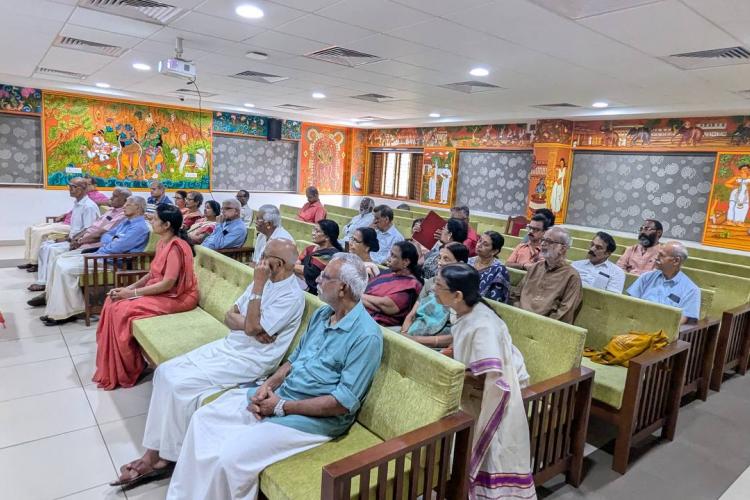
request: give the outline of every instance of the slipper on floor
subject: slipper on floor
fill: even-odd
[[[45,291],[46,287],[46,285],[44,285],[35,283],[30,285],[27,288],[28,291],[34,292],[38,292]]]
[[[150,471],[132,478],[124,480],[119,480],[109,483],[110,486],[119,486],[124,490],[131,489],[146,483],[170,477],[174,471],[175,463],[171,462],[169,465],[157,469],[153,469]]]

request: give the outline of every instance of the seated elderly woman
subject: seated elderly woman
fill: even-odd
[[[193,310],[198,304],[198,285],[193,264],[194,250],[189,242],[181,238],[182,214],[175,205],[157,205],[155,217],[151,221],[153,232],[159,236],[154,256],[148,273],[129,287],[112,289],[104,304],[96,334],[97,343],[96,370],[93,379],[100,389],[111,390],[118,386],[131,387],[136,383],[145,367],[144,359],[137,344],[132,338],[132,324],[134,320]]]
[[[183,217],[187,210],[185,201],[188,195],[187,191],[183,190],[176,190],[174,197],[174,203],[180,210],[183,215]]]
[[[504,303],[508,302],[510,291],[510,280],[508,270],[497,257],[504,245],[504,239],[502,235],[494,231],[486,231],[480,237],[476,246],[476,256],[469,259],[468,263],[479,272],[480,280],[480,295],[488,299]]]
[[[317,278],[336,253],[344,251],[338,241],[339,231],[338,224],[333,220],[323,219],[314,224],[312,232],[312,240],[314,244],[307,247],[299,255],[298,260],[294,267],[295,274],[305,282],[308,292],[317,296]]]
[[[449,346],[452,342],[452,337],[450,333],[450,310],[438,303],[434,293],[435,278],[426,279],[418,300],[406,318],[400,330],[402,334],[411,336],[412,339],[421,344],[433,348],[441,348]],[[438,270],[447,265],[461,262],[466,263],[469,255],[468,249],[461,243],[451,242],[439,250]]]
[[[186,210],[183,212],[183,229],[188,230],[198,221],[204,217],[204,216],[200,209],[203,202],[203,197],[201,193],[194,191],[190,191],[185,198],[185,206]]]
[[[484,300],[479,293],[479,273],[467,264],[454,264],[441,267],[433,289],[438,301],[456,313],[451,329],[453,340],[453,357],[467,367],[462,397],[461,408],[483,423],[473,437],[474,451],[470,467],[470,498],[532,498],[534,490],[534,482],[529,463],[530,449],[528,425],[521,390],[528,382],[529,378],[522,355],[513,344],[506,324]],[[476,443],[486,443],[480,447]]]
[[[425,279],[436,276],[437,272],[437,266],[439,255],[439,250],[445,245],[451,242],[463,243],[467,239],[468,231],[468,226],[466,221],[454,218],[450,218],[444,227],[436,233],[436,237],[439,237],[438,241],[424,258],[423,270]]]
[[[363,261],[369,280],[379,274],[381,270],[379,266],[371,260],[370,252],[378,252],[380,249],[376,231],[369,227],[364,228],[359,228],[355,230],[349,242],[349,252],[358,256]]]
[[[192,244],[201,244],[205,238],[213,232],[217,222],[217,218],[220,214],[221,210],[219,203],[214,200],[208,200],[205,205],[204,210],[204,217],[193,224],[187,232],[188,238]]]
[[[399,241],[391,247],[388,263],[389,270],[370,280],[363,296],[362,301],[368,311],[377,322],[384,326],[394,326],[401,325],[404,319],[415,303],[422,288],[422,278],[416,248],[408,241]]]

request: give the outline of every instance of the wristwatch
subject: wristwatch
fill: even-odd
[[[248,299],[248,302],[255,300],[261,300],[262,296],[262,294],[258,294],[252,293],[251,294]]]
[[[285,416],[284,405],[287,401],[283,399],[280,398],[278,402],[276,404],[273,411],[274,415],[278,417],[282,417]]]

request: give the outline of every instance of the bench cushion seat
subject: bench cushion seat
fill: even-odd
[[[618,409],[621,407],[627,374],[628,369],[622,366],[614,365],[605,365],[594,363],[588,358],[584,357],[581,361],[582,366],[592,369],[595,373],[592,394],[593,399]]]

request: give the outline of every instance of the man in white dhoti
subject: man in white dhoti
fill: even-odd
[[[19,269],[25,269],[30,272],[37,272],[37,264],[40,248],[45,241],[47,237],[56,233],[60,233],[59,241],[66,241],[66,234],[79,232],[92,224],[100,215],[98,207],[87,195],[89,184],[87,180],[78,176],[70,180],[68,186],[70,196],[75,199],[71,212],[58,216],[52,223],[38,224],[25,229],[25,247],[24,258],[28,263],[18,266]]]
[[[85,249],[98,247],[98,242],[102,235],[114,227],[124,219],[124,205],[131,192],[127,189],[118,187],[114,189],[110,203],[112,207],[100,217],[98,208],[96,214],[98,218],[91,224],[77,231],[75,227],[71,224],[71,233],[62,241],[47,240],[40,246],[38,257],[38,268],[37,281],[28,287],[28,291],[44,291],[47,280],[49,269],[60,255],[67,252]],[[72,221],[75,222],[75,214]]]
[[[279,239],[270,241],[260,262],[255,269],[254,280],[226,314],[225,323],[231,330],[227,337],[205,345],[186,354],[167,361],[158,367],[154,375],[153,390],[142,444],[146,450],[142,457],[121,467],[121,477],[112,484],[129,488],[170,474],[178,457],[190,419],[204,398],[222,389],[257,380],[268,375],[277,367],[299,328],[305,305],[304,293],[297,284],[294,275],[294,264],[297,258],[296,246],[293,241]]]
[[[328,304],[315,311],[298,346],[287,361],[265,382],[257,388],[232,390],[197,411],[191,419],[167,495],[167,499],[232,499],[245,500],[258,498],[258,478],[263,469],[273,463],[324,443],[346,432],[353,423],[381,360],[383,346],[380,328],[369,315],[360,300],[367,283],[367,276],[363,262],[356,255],[338,253],[318,278],[319,297]]]
[[[441,186],[440,203],[444,204],[448,203],[449,191],[451,183],[452,175],[451,169],[447,166],[443,166],[438,172],[441,179]]]
[[[252,268],[259,262],[268,241],[275,239],[284,239],[294,241],[294,239],[289,232],[284,229],[281,225],[281,216],[278,208],[273,205],[267,204],[261,206],[258,210],[256,215],[255,224],[257,234],[254,246],[253,262],[249,263]]]

